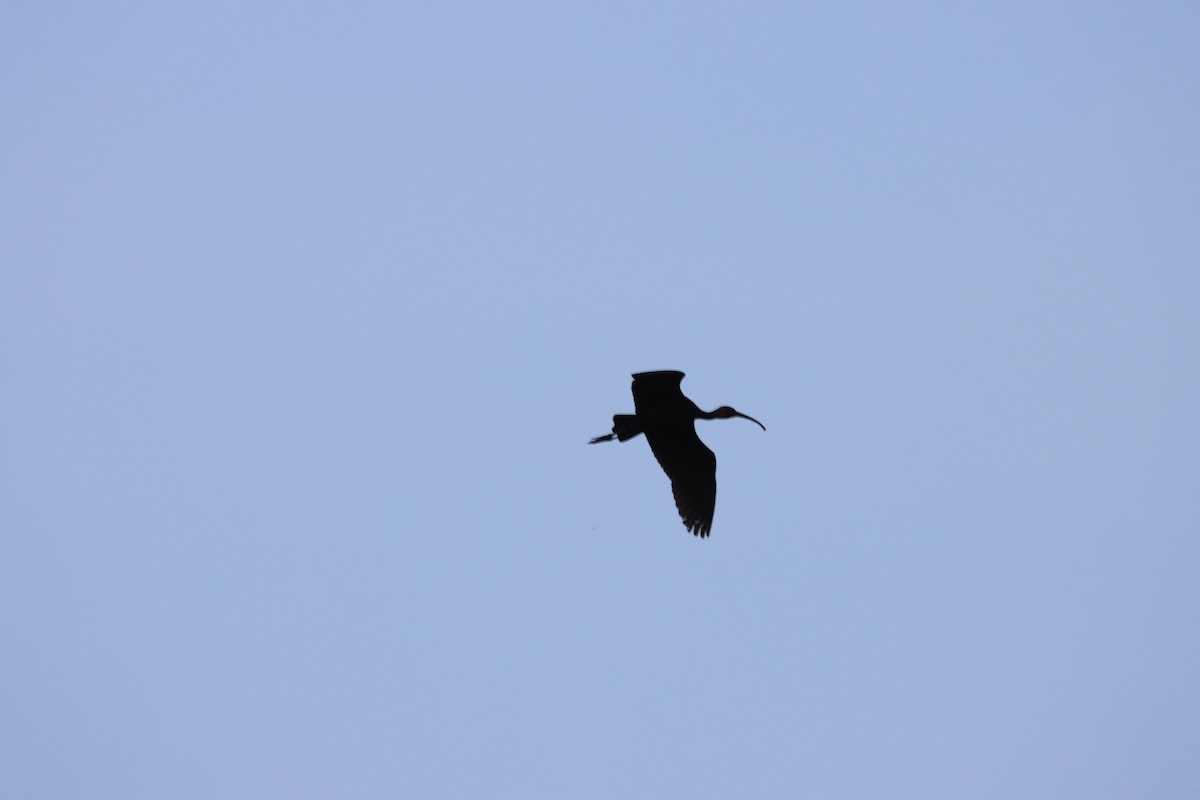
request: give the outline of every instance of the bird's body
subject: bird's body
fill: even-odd
[[[671,481],[677,508],[686,528],[697,536],[706,537],[711,531],[716,495],[716,456],[697,436],[694,425],[695,419],[720,419],[738,417],[749,419],[764,428],[760,422],[725,405],[711,412],[704,412],[682,393],[681,384],[684,374],[678,370],[635,373],[632,388],[636,413],[614,415],[613,433],[591,439],[591,444],[616,439],[622,442],[644,433],[656,458]]]

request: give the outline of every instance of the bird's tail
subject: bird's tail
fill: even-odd
[[[623,442],[638,435],[643,432],[636,415],[626,415],[620,414],[613,417],[614,424],[612,433],[591,439],[588,444],[610,441],[614,439]]]

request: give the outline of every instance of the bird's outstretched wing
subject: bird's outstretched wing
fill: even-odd
[[[645,435],[657,460],[670,480],[678,511],[686,528],[697,536],[706,537],[710,534],[715,507],[716,491],[716,459],[714,454],[696,435],[693,423],[689,420],[684,424],[647,430]]]
[[[677,371],[650,372],[636,373],[631,387],[637,414],[649,421],[665,410],[687,403],[681,388],[681,383],[685,373]]]

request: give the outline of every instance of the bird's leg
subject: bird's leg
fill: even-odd
[[[615,438],[622,442],[641,434],[643,430],[637,415],[620,414],[613,417],[614,423],[612,433],[592,439],[588,444],[610,441]]]

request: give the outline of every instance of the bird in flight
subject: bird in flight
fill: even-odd
[[[716,457],[695,433],[695,419],[725,419],[735,417],[745,418],[766,429],[759,421],[728,406],[723,406],[706,413],[682,393],[681,384],[685,373],[677,371],[652,371],[633,374],[632,394],[634,398],[635,414],[618,414],[613,417],[612,433],[591,439],[589,444],[617,440],[623,442],[643,433],[656,458],[671,482],[675,502],[685,528],[699,537],[707,537],[711,530],[716,498]]]

